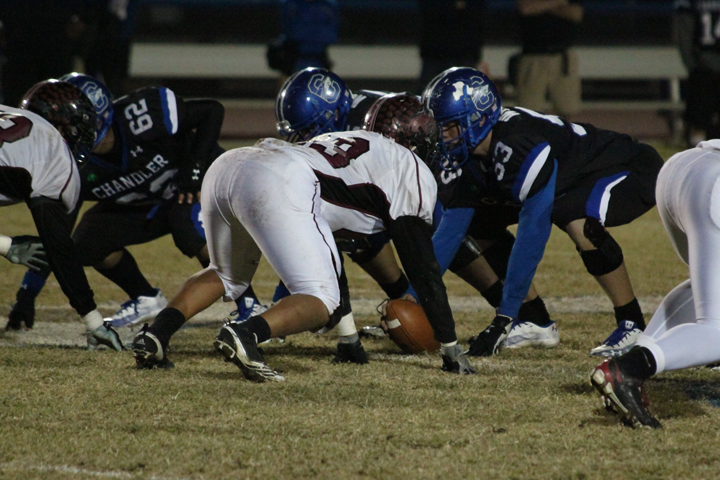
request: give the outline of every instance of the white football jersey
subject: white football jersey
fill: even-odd
[[[257,145],[265,149],[280,151],[295,158],[302,158],[310,167],[320,182],[322,203],[321,214],[334,232],[342,231],[366,235],[385,230],[385,221],[396,219],[402,216],[416,216],[431,224],[437,195],[437,185],[432,173],[422,160],[407,149],[379,134],[362,130],[349,132],[338,132],[320,135],[301,145],[295,145],[276,139],[263,139]]]
[[[29,175],[31,179],[31,192],[22,192],[33,198],[42,196],[62,201],[69,212],[76,207],[80,191],[80,178],[77,166],[73,156],[61,135],[52,125],[40,116],[26,110],[0,105],[0,206],[18,203],[24,200],[8,193],[19,186],[13,185],[3,189],[2,181],[9,181]]]

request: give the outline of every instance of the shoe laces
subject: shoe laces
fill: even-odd
[[[627,324],[623,326],[619,326],[618,328],[614,330],[604,343],[608,345],[613,344],[618,344],[626,339],[630,335],[631,335],[636,328],[634,323],[631,322],[632,328],[627,328]]]
[[[119,311],[115,314],[118,316],[125,316],[130,313],[137,313],[138,309],[138,304],[139,304],[138,300],[131,299],[122,304]]]

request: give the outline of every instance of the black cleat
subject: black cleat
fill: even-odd
[[[257,337],[241,323],[227,322],[220,330],[213,344],[216,350],[223,354],[226,361],[234,363],[242,372],[246,379],[259,382],[269,381],[285,381],[284,377],[267,365],[257,346]]]
[[[152,368],[167,369],[174,368],[174,363],[167,358],[167,345],[163,345],[161,341],[153,333],[148,331],[148,324],[146,323],[138,334],[134,338],[131,346],[136,362],[137,369],[154,369]]]
[[[659,421],[651,415],[647,408],[648,402],[644,392],[642,381],[622,373],[615,360],[611,359],[605,361],[594,369],[590,378],[591,383],[601,395],[607,409],[612,406],[615,412],[620,415],[624,423],[634,428],[647,427],[657,429],[662,427]]]
[[[359,338],[355,343],[337,343],[337,353],[331,363],[339,364],[344,363],[367,364],[369,363],[367,355]]]
[[[475,337],[470,343],[470,347],[466,354],[470,356],[480,356],[482,357],[495,355],[499,352],[510,331],[512,324],[512,319],[498,315],[489,326]]]
[[[18,291],[16,298],[16,302],[13,307],[8,316],[9,320],[5,328],[6,331],[17,330],[21,330],[24,324],[27,329],[32,329],[34,325],[35,308],[34,297],[25,290],[22,289]]]

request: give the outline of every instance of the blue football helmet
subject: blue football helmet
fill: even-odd
[[[423,104],[436,120],[440,134],[439,145],[441,154],[447,159],[446,166],[457,168],[466,162],[471,151],[483,141],[497,122],[501,111],[501,100],[497,89],[490,79],[483,73],[472,68],[454,67],[443,72],[434,78],[427,86],[422,97]],[[457,124],[458,134],[455,138],[445,139],[441,132],[451,123]]]
[[[97,119],[97,137],[93,149],[104,139],[111,126],[113,118],[113,97],[111,92],[103,83],[91,76],[74,72],[65,75],[60,78],[61,81],[65,81],[74,85],[81,89],[90,100],[95,108]]]
[[[310,67],[299,71],[294,74],[285,82],[276,99],[276,116],[278,133],[291,141],[304,141],[324,133],[344,130],[352,103],[352,94],[341,78],[328,70]]]

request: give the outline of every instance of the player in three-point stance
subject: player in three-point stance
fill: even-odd
[[[363,90],[351,92],[340,77],[324,69],[310,68],[296,73],[287,80],[277,97],[276,112],[278,132],[290,141],[307,140],[319,134],[335,131],[364,129],[377,132],[392,138],[404,135],[404,118],[415,113],[422,108],[418,98],[409,95]],[[504,229],[498,242],[481,249],[470,235],[465,235],[460,245],[452,245],[448,248],[444,240],[434,236],[435,253],[443,272],[448,268],[473,286],[495,307],[499,306],[502,296],[502,285],[513,240],[512,234]],[[382,232],[364,239],[348,241],[341,239],[337,246],[374,278],[390,299],[414,297],[415,292],[409,288],[408,280],[398,265],[386,234]],[[520,320],[540,322],[554,326],[542,300],[532,286],[527,300],[521,307],[519,315]],[[514,348],[532,345],[553,346],[558,342],[557,334],[548,345],[548,340],[512,338]],[[509,224],[517,221],[517,208],[492,208],[493,215],[510,215]],[[445,211],[438,201],[435,213],[435,224]],[[363,331],[378,335],[380,331],[377,327],[365,327]],[[273,302],[282,297],[277,289]],[[443,172],[436,180],[442,181],[445,177]],[[452,209],[450,216],[462,209]]]
[[[386,92],[363,90],[352,93],[343,80],[333,72],[319,68],[307,68],[292,75],[284,84],[278,94],[276,101],[277,132],[290,142],[306,141],[320,134],[342,131],[350,131],[363,129],[366,113]],[[350,258],[373,277],[390,299],[399,298],[407,289],[409,285],[407,278],[397,264],[393,250],[385,233],[381,232],[373,236],[360,239],[339,239],[338,248],[347,253]],[[272,301],[282,299],[282,289],[279,289]]]
[[[79,253],[74,247],[71,237],[72,223],[68,221],[68,214],[77,204],[80,191],[80,177],[76,160],[84,159],[95,140],[96,115],[92,104],[82,92],[72,84],[53,80],[38,83],[25,94],[20,109],[0,105],[0,205],[25,202],[29,207],[50,265],[63,291],[84,322],[89,342],[105,345],[116,350],[124,349],[118,335],[97,310],[93,294],[84,272]],[[0,237],[0,250],[6,250],[34,268],[43,266],[28,257],[30,250],[17,251],[18,244],[12,240],[7,244],[7,237]]]
[[[223,296],[227,299],[237,298],[249,286],[262,252],[292,294],[261,314],[241,323],[226,323],[218,335],[214,346],[239,367],[247,378],[255,380],[283,380],[282,376],[267,365],[256,345],[270,338],[333,326],[340,318],[336,312],[341,305],[341,257],[333,239],[333,233],[348,236],[364,236],[387,230],[409,279],[414,285],[441,348],[444,370],[464,374],[474,373],[457,341],[453,319],[438,266],[432,250],[431,225],[437,187],[429,168],[410,150],[376,133],[359,131],[324,134],[302,145],[294,145],[280,140],[264,139],[254,146],[230,151],[221,156],[208,171],[202,189],[202,203],[211,261],[210,267],[191,277],[151,327],[141,332],[135,339],[133,347],[139,367],[151,367],[164,362],[167,340],[185,321]],[[427,127],[435,127],[432,119],[426,118]]]
[[[623,356],[605,361],[595,369],[591,376],[591,382],[627,423],[633,426],[661,427],[660,422],[649,413],[643,390],[643,381],[658,373],[720,362],[720,213],[720,140],[709,140],[671,157],[663,167],[658,177],[656,194],[659,213],[677,255],[689,266],[690,279],[675,287],[663,300],[633,348]]]
[[[73,73],[62,78],[79,87],[92,102],[98,118],[96,141],[82,171],[80,199],[98,202],[81,219],[73,236],[76,247],[83,252],[82,260],[86,266],[94,266],[100,273],[123,289],[130,298],[109,320],[116,327],[138,323],[155,316],[167,303],[161,292],[152,286],[144,276],[126,246],[145,243],[170,233],[179,249],[189,257],[196,257],[205,267],[209,261],[200,216],[199,192],[203,175],[209,165],[223,150],[217,143],[224,115],[223,106],[215,100],[198,99],[184,100],[165,87],[142,88],[114,101],[110,92],[102,83],[90,76]],[[9,316],[8,329],[17,329],[24,323],[31,328],[34,315],[34,300],[50,272],[28,272],[17,295],[17,301]],[[70,221],[74,223],[79,207]]]
[[[438,75],[428,86],[423,95],[423,103],[433,115],[441,132],[440,148],[445,157],[446,174],[438,184],[446,209],[470,207],[452,216],[452,222],[441,221],[435,236],[460,239],[466,230],[492,238],[493,232],[505,232],[508,216],[493,220],[493,208],[479,208],[488,204],[517,209],[517,239],[512,246],[500,305],[493,323],[471,344],[469,355],[490,356],[513,337],[542,340],[548,337],[549,326],[518,320],[518,313],[543,254],[553,223],[566,232],[574,242],[589,273],[594,276],[613,302],[618,327],[602,345],[592,350],[593,355],[613,356],[628,351],[644,327],[643,315],[626,271],[621,248],[605,228],[626,224],[648,211],[655,203],[655,181],[663,161],[654,149],[625,135],[600,129],[588,124],[574,124],[557,117],[522,108],[502,108],[497,88],[482,72],[469,68],[452,68]]]

